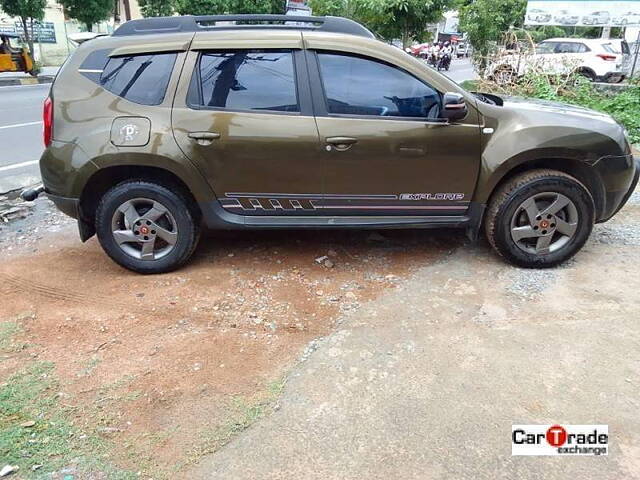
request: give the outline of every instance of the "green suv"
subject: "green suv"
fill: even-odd
[[[96,234],[107,255],[122,266],[141,273],[165,272],[183,265],[194,251],[202,229],[345,228],[406,228],[461,227],[475,240],[482,228],[498,253],[519,267],[551,267],[573,256],[587,240],[594,223],[608,220],[620,209],[636,186],[639,169],[621,126],[607,115],[559,104],[538,103],[469,92],[396,47],[377,41],[365,27],[345,18],[265,15],[148,18],[125,23],[112,34],[83,43],[60,69],[44,107],[46,150],[40,161],[43,187],[24,193],[30,200],[43,190],[63,212],[77,219],[82,241]]]

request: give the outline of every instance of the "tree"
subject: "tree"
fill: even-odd
[[[315,14],[343,16],[358,21],[387,40],[401,39],[405,49],[412,40],[423,40],[427,25],[438,22],[441,18],[444,11],[450,4],[452,0],[310,0],[309,5]]]
[[[403,48],[407,48],[412,40],[422,41],[428,24],[437,23],[442,18],[444,11],[450,7],[452,0],[363,0],[370,15],[366,20],[372,30],[387,40],[402,39]]]
[[[88,31],[92,31],[93,25],[108,18],[113,12],[113,0],[58,0],[63,6],[67,15],[85,24]]]
[[[33,34],[34,22],[44,18],[44,10],[46,6],[47,0],[0,0],[0,9],[10,16],[19,18],[24,30],[24,38],[28,46],[32,59],[34,55]]]
[[[285,10],[285,0],[175,0],[175,8],[178,13],[182,15],[205,15],[228,14],[270,14],[272,13],[283,14]]]
[[[460,30],[467,33],[470,42],[474,49],[474,54],[479,56],[481,66],[484,66],[492,42],[497,42],[503,34],[513,27],[519,27],[523,25],[527,0],[463,0],[459,5]]]
[[[141,12],[144,17],[148,17],[169,16],[173,15],[174,11],[172,2],[165,0],[139,0],[139,4]]]
[[[352,19],[358,21],[362,21],[365,15],[364,8],[364,2],[361,0],[309,0],[308,5],[311,8],[314,15],[323,16],[340,16]]]

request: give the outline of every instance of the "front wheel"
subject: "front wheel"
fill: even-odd
[[[188,199],[177,190],[173,191],[161,185],[145,181],[127,181],[117,185],[105,193],[99,204],[96,215],[96,229],[98,238],[104,250],[115,262],[128,269],[145,274],[168,272],[177,268],[186,262],[193,252],[197,244],[199,236],[199,226]]]
[[[584,185],[574,178],[559,171],[541,169],[524,173],[507,182],[493,195],[485,221],[485,229],[488,240],[499,254],[516,265],[527,268],[545,268],[555,266],[569,259],[580,250],[590,235],[593,226],[595,214],[594,202],[591,195]]]

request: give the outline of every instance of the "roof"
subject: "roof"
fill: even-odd
[[[208,15],[206,16],[188,16],[154,17],[132,20],[123,24],[114,32],[112,36],[124,36],[154,34],[161,34],[218,30],[265,29],[312,30],[353,35],[375,38],[369,30],[357,22],[346,18],[329,16],[323,17],[287,15]]]
[[[591,44],[597,43],[598,44],[617,41],[623,41],[620,39],[590,38],[583,38],[559,37],[557,38],[552,38],[546,39],[541,42],[569,42]]]

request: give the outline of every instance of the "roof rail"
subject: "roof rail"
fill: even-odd
[[[153,17],[133,20],[126,22],[116,29],[113,35],[120,36],[170,33],[247,28],[305,29],[354,35],[375,38],[372,32],[362,25],[352,20],[346,18],[329,16],[320,17],[310,16],[242,14],[244,15],[216,15],[192,16]]]

